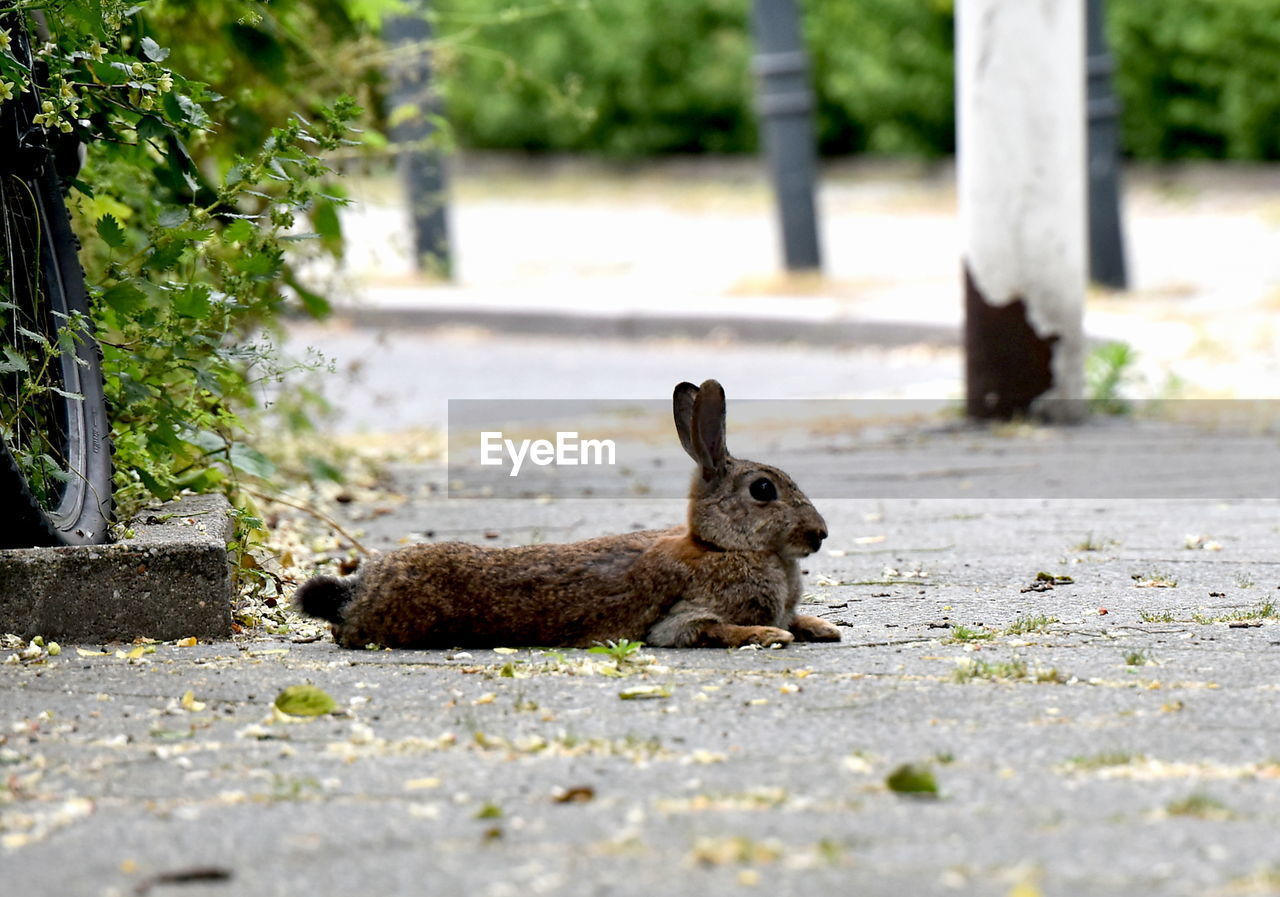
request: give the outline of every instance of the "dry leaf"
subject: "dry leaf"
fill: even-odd
[[[588,802],[595,797],[595,791],[593,787],[589,786],[576,786],[565,789],[557,789],[553,794],[552,798],[555,803],[581,803]]]
[[[405,790],[421,790],[439,788],[443,781],[437,777],[424,777],[414,779],[406,780],[403,786]]]
[[[664,699],[670,697],[672,693],[670,689],[664,686],[650,685],[652,686],[637,686],[619,691],[619,698],[623,700],[658,699]]]

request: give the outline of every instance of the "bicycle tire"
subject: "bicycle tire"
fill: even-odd
[[[0,350],[41,336],[52,349],[44,373],[53,389],[40,389],[24,406],[20,371],[7,371],[0,383],[12,391],[9,397],[19,423],[11,423],[0,436],[0,548],[106,543],[111,512],[112,460],[100,351],[89,326],[89,299],[59,175],[52,152],[44,145],[29,146],[21,139],[30,114],[15,99],[0,112],[0,265],[10,305],[0,310],[5,332],[0,335]],[[58,480],[35,482],[29,465],[18,463],[33,446],[58,462]]]

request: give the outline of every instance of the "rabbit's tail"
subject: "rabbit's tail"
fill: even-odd
[[[354,577],[342,578],[325,575],[312,578],[299,587],[295,595],[295,602],[302,612],[310,616],[327,620],[333,623],[341,623],[343,619],[343,611],[348,603],[355,598]]]

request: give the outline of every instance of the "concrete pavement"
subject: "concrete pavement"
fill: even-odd
[[[1280,519],[1274,502],[1043,500],[820,501],[833,537],[808,566],[808,609],[841,626],[843,642],[770,651],[649,651],[621,664],[585,651],[347,652],[273,608],[261,627],[231,643],[64,647],[61,656],[0,666],[6,782],[0,807],[0,871],[24,890],[88,894],[171,893],[196,893],[613,894],[800,893],[1060,895],[1272,893],[1278,886],[1273,837],[1280,820],[1280,733],[1274,712],[1280,683]],[[679,501],[445,501],[440,465],[391,467],[383,486],[409,498],[390,515],[342,504],[370,547],[392,548],[406,538],[460,538],[499,544],[579,538],[679,519]],[[285,686],[310,682],[334,696],[337,712],[310,720],[285,720],[270,705]],[[936,798],[895,794],[885,781],[903,763],[927,766],[938,784]]]
[[[808,563],[806,609],[841,626],[843,642],[766,651],[646,651],[627,661],[581,651],[345,652],[274,600],[235,608],[242,633],[233,641],[63,645],[57,656],[13,641],[0,671],[0,880],[22,893],[127,894],[652,894],[805,893],[1036,895],[1220,895],[1280,893],[1280,729],[1274,709],[1280,688],[1280,518],[1275,500],[1248,499],[964,497],[974,464],[1014,469],[1046,436],[1031,426],[976,439],[961,429],[886,423],[874,462],[887,479],[931,471],[931,491],[915,498],[816,498],[833,537]],[[752,237],[768,206],[752,183],[683,181],[678,200],[644,177],[626,180],[642,209],[592,206],[590,184],[549,178],[561,193],[559,212],[488,172],[495,196],[472,192],[471,221],[493,236],[461,264],[468,291],[547,299],[575,283],[573,303],[633,282],[635,298],[683,308],[739,290],[767,301],[875,303],[918,322],[911,299],[952,298],[944,186],[889,190],[870,180],[852,188],[858,203],[884,203],[873,217],[845,224],[901,282],[877,283],[842,266],[811,297],[769,296],[768,231]],[[380,432],[439,427],[447,398],[664,398],[676,380],[717,376],[737,398],[947,398],[959,394],[959,354],[945,345],[745,344],[724,332],[708,340],[532,337],[455,327],[428,333],[350,328],[292,331],[293,346],[318,345],[339,367],[335,430]],[[1148,380],[1158,390],[1168,356],[1205,373],[1197,387],[1268,391],[1267,264],[1257,253],[1273,227],[1256,201],[1217,194],[1221,227],[1191,226],[1156,182],[1169,276],[1122,310],[1151,328],[1127,334],[1155,363]],[[443,461],[383,464],[376,485],[324,506],[373,549],[451,537],[499,545],[573,539],[678,521],[683,503],[670,500],[449,500]],[[335,712],[299,721],[273,711],[276,694],[307,682],[333,696]],[[760,459],[820,471],[824,452],[849,454],[851,445],[804,437]],[[1253,342],[1213,337],[1206,304],[1233,296]],[[1239,266],[1191,264],[1194,235],[1237,242]],[[887,782],[903,763],[929,770],[937,796],[897,794]],[[735,241],[698,247],[709,215],[744,222]],[[1248,494],[1256,474],[1225,464],[1211,480],[1225,494]],[[1231,273],[1210,290],[1177,291],[1178,272]],[[575,242],[593,251],[560,264]],[[938,464],[963,452],[973,465]]]

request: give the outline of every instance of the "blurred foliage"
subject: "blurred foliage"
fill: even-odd
[[[618,155],[684,152],[735,152],[752,148],[755,138],[750,109],[749,59],[751,50],[742,0],[444,0],[433,7],[440,42],[436,55],[450,124],[464,144],[491,148],[545,150],[596,150]]]
[[[623,156],[681,152],[748,152],[756,150],[748,19],[750,0],[438,0],[433,13],[442,42],[437,58],[451,124],[461,145],[481,148],[588,151]],[[1168,0],[1156,7],[1146,0],[1107,0],[1108,30],[1117,65],[1116,88],[1124,103],[1124,139],[1128,152],[1146,160],[1209,157],[1280,160],[1280,0]],[[930,156],[954,152],[954,0],[801,0],[806,38],[812,61],[821,149],[827,155],[864,152]]]
[[[357,55],[374,23],[352,13],[375,5],[369,0],[275,0],[271,3],[243,0],[157,1],[136,6],[120,0],[63,0],[57,3],[0,1],[0,12],[41,12],[50,40],[36,40],[43,77],[35,77],[6,46],[0,46],[0,92],[19,98],[34,88],[43,112],[36,119],[53,141],[76,138],[88,148],[84,165],[71,182],[67,200],[74,216],[100,344],[115,447],[117,505],[125,516],[153,498],[165,499],[183,489],[236,493],[241,480],[271,478],[273,464],[251,443],[247,413],[261,406],[281,377],[295,366],[272,345],[281,316],[292,310],[322,317],[328,302],[299,282],[294,267],[304,256],[340,253],[342,240],[328,159],[355,146],[350,127],[361,111],[344,92],[374,83],[343,54]],[[26,31],[36,36],[41,19],[27,18]]]
[[[437,58],[450,123],[465,146],[508,149],[596,151],[623,156],[686,152],[751,152],[757,147],[747,0],[444,0],[433,9],[441,42]],[[819,136],[824,152],[941,153],[953,149],[952,70],[952,0],[844,0],[836,4],[809,0],[804,23],[817,87]]]
[[[1123,125],[1126,148],[1136,157],[1154,159],[1219,158],[1280,160],[1280,0],[1167,0],[1156,7],[1142,0],[1108,0],[1108,36],[1118,64],[1116,86],[1123,103]]]

